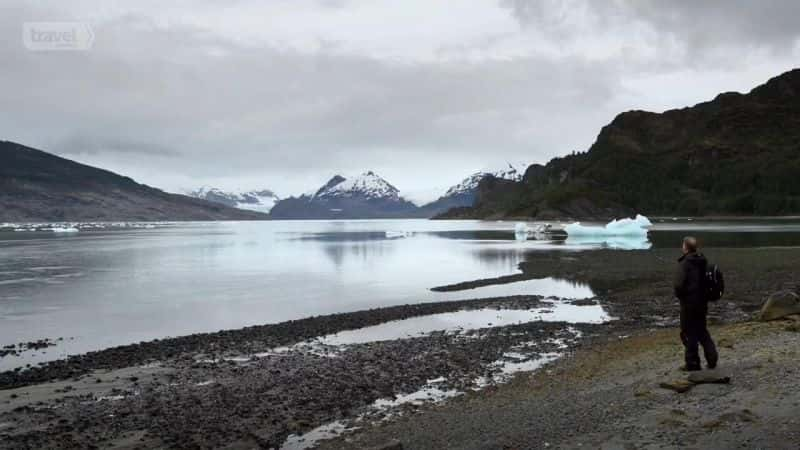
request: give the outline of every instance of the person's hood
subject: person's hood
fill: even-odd
[[[693,252],[681,256],[678,260],[680,262],[686,261],[692,264],[705,264],[707,261],[705,257],[702,253]]]

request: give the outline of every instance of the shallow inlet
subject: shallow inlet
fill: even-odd
[[[558,301],[551,301],[546,307],[525,310],[517,309],[493,309],[489,308],[442,313],[399,320],[353,330],[348,330],[318,338],[314,341],[324,345],[337,346],[417,337],[436,332],[458,332],[485,328],[498,327],[539,321],[577,323],[602,323],[612,319],[600,305],[578,306]]]

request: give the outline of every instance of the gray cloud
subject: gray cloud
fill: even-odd
[[[731,52],[737,49],[743,53],[759,48],[777,52],[790,52],[796,48],[800,32],[796,19],[800,14],[800,3],[786,0],[769,0],[756,2],[747,0],[714,0],[701,2],[690,0],[663,1],[651,0],[587,1],[577,0],[500,0],[500,5],[508,9],[523,28],[544,30],[548,35],[561,39],[569,39],[582,35],[586,32],[622,34],[627,28],[630,32],[643,25],[650,28],[649,45],[664,47],[676,44],[684,48],[685,62],[702,63],[703,59],[721,51]],[[712,62],[720,63],[716,57]],[[729,53],[728,58],[735,57]]]
[[[373,168],[406,191],[443,187],[480,168],[508,161],[542,162],[554,156],[587,148],[601,127],[622,109],[671,107],[704,100],[723,90],[749,88],[791,65],[797,31],[785,24],[768,31],[756,24],[736,35],[741,41],[785,50],[745,62],[741,54],[722,54],[725,70],[694,64],[687,46],[701,48],[706,55],[729,47],[722,28],[703,33],[698,18],[682,21],[693,13],[724,25],[711,8],[681,3],[666,10],[659,2],[610,4],[507,1],[482,5],[484,9],[453,11],[441,18],[427,2],[405,4],[412,22],[388,23],[384,32],[370,20],[382,20],[376,4],[357,2],[301,2],[281,5],[279,10],[263,11],[264,25],[249,22],[259,4],[242,0],[233,5],[248,12],[231,18],[223,15],[212,27],[204,14],[218,14],[212,2],[192,2],[192,9],[164,12],[144,1],[139,10],[113,10],[93,18],[91,8],[73,10],[59,2],[36,8],[21,2],[2,11],[0,32],[7,44],[0,48],[0,138],[20,141],[134,176],[145,182],[173,190],[188,184],[261,185],[285,194],[310,189],[335,172],[354,173]],[[35,53],[15,44],[24,20],[88,20],[95,30],[95,46],[90,52]],[[728,10],[731,21],[747,22]],[[762,11],[758,23],[766,22],[768,14]],[[452,21],[453,30],[438,27]],[[665,101],[664,89],[675,89]],[[291,34],[305,26],[307,34]]]

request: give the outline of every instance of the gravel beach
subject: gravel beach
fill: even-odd
[[[336,440],[317,443],[328,448],[377,446],[398,438],[405,448],[518,448],[598,446],[668,446],[703,441],[705,434],[740,423],[755,431],[773,414],[756,404],[729,411],[738,395],[761,389],[783,393],[780,405],[797,405],[786,379],[796,368],[797,333],[784,323],[756,324],[748,322],[766,295],[793,283],[800,256],[800,248],[755,248],[751,249],[715,249],[707,255],[725,269],[730,295],[712,307],[713,332],[721,337],[724,368],[733,372],[730,386],[700,386],[683,395],[657,388],[659,382],[676,377],[682,349],[676,335],[677,313],[670,286],[675,252],[663,250],[621,252],[606,250],[579,253],[541,252],[530,254],[514,280],[552,276],[590,284],[597,299],[556,302],[589,308],[599,303],[615,320],[604,323],[533,322],[468,330],[328,348],[307,341],[320,336],[402,319],[476,308],[511,309],[551,308],[554,300],[530,296],[400,306],[161,340],[104,350],[33,368],[0,373],[0,436],[6,448],[278,448],[290,442],[306,445],[296,437],[329,423],[358,427]],[[376,409],[399,396],[421,391],[453,397],[439,403],[412,402]],[[509,358],[514,362],[545,367],[494,383]],[[657,406],[656,411],[677,403],[673,427],[660,425],[661,416],[643,413]],[[502,279],[468,282],[460,288],[510,281]],[[704,392],[720,403],[703,401]],[[695,431],[683,434],[680,422]],[[783,437],[778,426],[770,436]],[[694,425],[719,420],[719,425]]]

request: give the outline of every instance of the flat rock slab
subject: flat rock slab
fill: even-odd
[[[697,384],[727,384],[731,382],[731,376],[718,369],[708,369],[710,370],[705,370],[690,372],[686,379],[681,379],[670,381],[662,382],[658,385],[662,388],[672,390],[679,393],[683,393],[688,391]]]
[[[689,391],[696,384],[684,379],[663,382],[658,385],[662,388],[672,390],[679,393],[683,393]]]
[[[725,384],[730,383],[731,379],[730,375],[723,372],[718,369],[711,369],[707,370],[703,370],[690,373],[687,378],[688,381],[695,384],[702,384],[706,383]]]

